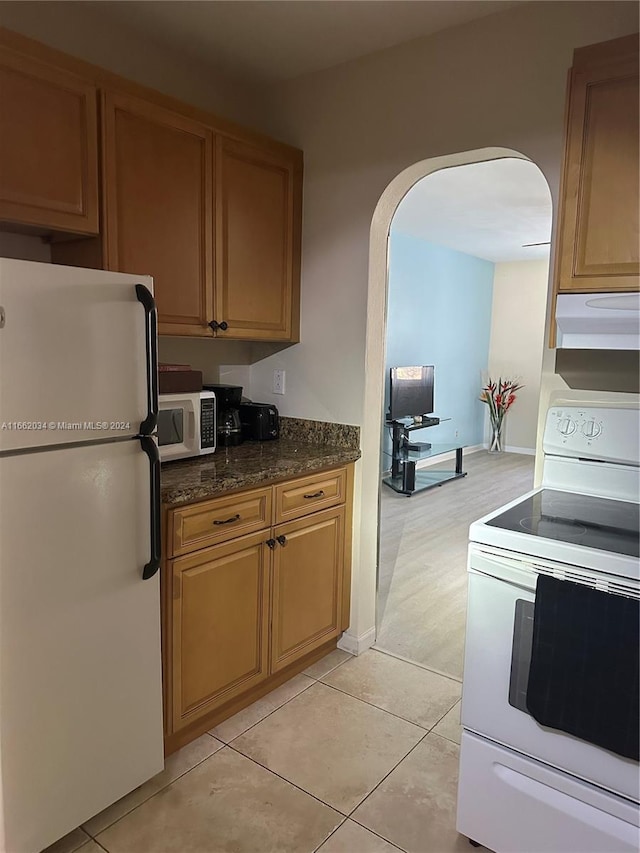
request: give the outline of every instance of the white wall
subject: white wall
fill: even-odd
[[[366,637],[375,623],[375,596],[379,399],[384,351],[384,292],[369,293],[369,237],[373,214],[380,197],[393,179],[414,163],[451,153],[500,146],[525,155],[539,165],[548,181],[556,207],[561,166],[566,76],[575,47],[620,36],[638,30],[637,7],[633,2],[579,2],[525,3],[507,11],[281,85],[273,91],[272,117],[279,135],[305,150],[305,171],[301,344],[251,367],[251,389],[254,396],[269,398],[273,366],[287,369],[287,395],[277,401],[285,414],[361,424],[364,455],[358,466],[354,528],[354,576],[351,635]],[[368,354],[366,344],[367,309],[371,320]],[[365,382],[372,387],[365,407]]]
[[[517,394],[517,399],[507,414],[503,434],[507,450],[535,452],[546,314],[549,259],[495,264],[494,275],[491,332],[489,351],[489,372],[492,377],[519,377],[524,386]]]

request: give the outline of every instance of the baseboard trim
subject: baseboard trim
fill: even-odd
[[[343,650],[353,655],[357,656],[361,654],[371,647],[375,643],[376,633],[375,627],[373,627],[360,636],[356,636],[348,632],[344,632],[338,643],[338,647]]]
[[[524,455],[528,455],[535,456],[537,451],[533,448],[521,447],[508,445],[504,445],[502,452],[507,453],[512,453]],[[481,447],[488,452],[489,445],[490,444],[486,443]]]

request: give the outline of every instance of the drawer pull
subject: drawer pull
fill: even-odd
[[[232,517],[225,520],[215,520],[213,521],[213,525],[222,525],[234,522],[240,519],[241,518],[240,514],[236,514],[236,515]]]
[[[272,538],[266,540],[266,545],[272,550],[274,549],[276,544],[276,540]]]
[[[277,541],[281,546],[285,546],[287,541],[285,536],[284,535],[280,535],[276,537]]]
[[[324,492],[323,490],[319,490],[318,492],[311,494],[305,494],[303,495],[304,499],[311,499],[318,498],[324,496]]]

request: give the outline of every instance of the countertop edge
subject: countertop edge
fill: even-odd
[[[361,452],[358,448],[326,447],[326,453],[313,459],[303,458],[298,461],[294,455],[284,472],[281,465],[267,466],[258,473],[235,476],[231,478],[220,477],[220,479],[207,484],[179,486],[161,486],[161,501],[164,509],[172,509],[230,494],[277,483],[320,471],[327,470],[355,462],[361,457]]]

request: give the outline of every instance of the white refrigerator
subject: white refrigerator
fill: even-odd
[[[159,576],[160,554],[160,469],[155,435],[157,412],[157,320],[151,278],[0,258],[0,850],[9,853],[36,853],[163,769]]]

